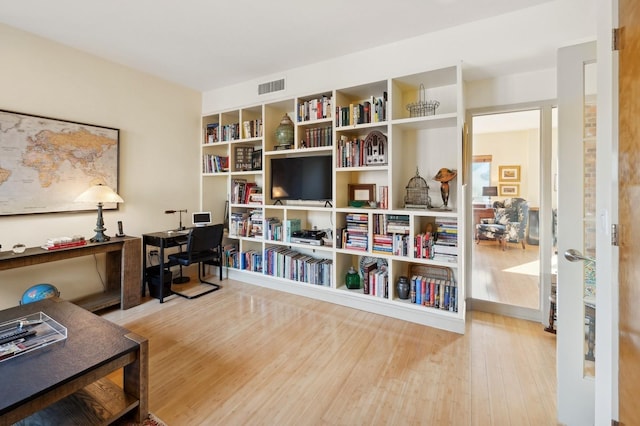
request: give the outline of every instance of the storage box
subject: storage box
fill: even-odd
[[[47,315],[42,312],[38,312],[0,324],[0,336],[5,336],[12,333],[17,333],[22,331],[29,332],[22,337],[16,334],[17,339],[0,345],[0,362],[6,361],[19,356],[36,351],[54,344],[64,341],[67,337],[67,329]]]
[[[147,268],[146,275],[149,292],[150,296],[155,298],[160,299],[160,267],[156,265]],[[164,275],[163,297],[167,297],[171,295],[172,274],[171,271],[165,270]]]

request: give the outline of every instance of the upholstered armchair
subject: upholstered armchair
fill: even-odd
[[[494,214],[494,219],[482,219],[480,224],[476,224],[476,242],[479,243],[481,237],[492,239],[499,241],[504,251],[508,242],[517,243],[521,243],[523,250],[525,247],[524,238],[525,240],[528,216],[528,204],[526,200],[521,198],[509,198],[502,201],[493,202]]]

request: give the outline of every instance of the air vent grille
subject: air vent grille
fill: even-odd
[[[261,95],[278,91],[284,90],[285,86],[285,79],[280,79],[265,83],[259,84],[258,89],[258,94]]]

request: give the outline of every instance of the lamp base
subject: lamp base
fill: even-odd
[[[97,233],[95,236],[90,239],[90,242],[105,242],[110,240],[111,238],[103,233]]]

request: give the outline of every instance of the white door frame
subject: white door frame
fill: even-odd
[[[552,135],[551,110],[556,104],[555,100],[540,101],[473,109],[468,110],[466,118],[469,143],[468,152],[469,163],[466,167],[470,176],[473,139],[473,116],[540,109],[540,199],[539,222],[539,248],[540,270],[539,307],[535,309],[516,306],[472,298],[472,284],[473,277],[471,253],[474,244],[470,233],[464,237],[469,239],[466,246],[469,248],[467,268],[469,272],[466,282],[466,293],[469,297],[466,309],[487,312],[539,322],[543,325],[548,325],[549,299],[551,284],[552,218],[552,195],[551,191],[552,179],[552,170],[551,166],[552,156]],[[472,206],[471,191],[466,193],[468,206]],[[467,223],[472,223],[472,213],[470,208],[467,217]]]

